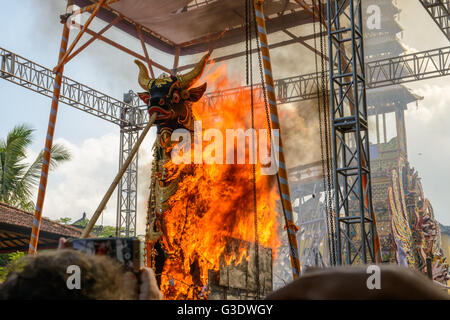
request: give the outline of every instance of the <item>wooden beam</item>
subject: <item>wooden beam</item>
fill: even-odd
[[[89,34],[93,36],[97,36],[98,40],[100,40],[124,52],[134,57],[143,61],[147,61],[145,57],[109,39],[103,36],[92,30],[87,28],[85,31]],[[159,64],[152,60],[151,59],[151,64],[155,67],[170,74],[171,74],[171,70]]]
[[[236,53],[227,55],[221,57],[217,57],[208,61],[207,64],[211,63],[212,61],[217,62],[225,61],[231,59],[237,58],[245,55],[247,53],[244,51]],[[292,40],[281,41],[277,43],[273,44],[269,44],[269,49],[274,49],[280,47],[286,46],[291,44],[298,43],[298,39],[290,39]],[[178,68],[177,71],[182,71],[193,68],[197,64],[190,64]],[[308,40],[314,38],[314,35],[309,35],[301,38],[304,40]],[[253,48],[251,52],[253,54],[258,53],[257,48]],[[322,33],[325,34],[327,33]]]
[[[73,53],[66,59],[66,63],[67,63],[78,54],[87,47],[93,42],[101,35],[108,30],[118,22],[123,19],[121,18],[123,17],[118,16],[110,23],[98,32],[97,35],[94,36],[90,39],[78,49]]]
[[[145,56],[145,61],[147,62],[152,79],[153,78],[155,78],[154,72],[152,66],[152,60],[150,60],[147,49],[145,43],[143,39],[142,32],[140,27],[136,26],[136,29],[142,46]]]
[[[302,8],[312,15],[318,20],[320,20],[319,10],[320,10],[317,4],[316,4],[315,0],[312,0],[312,6],[308,4],[303,0],[295,0]],[[324,20],[320,21],[320,23],[324,25],[326,29],[328,29],[327,22]],[[326,16],[326,11],[322,10],[322,16]],[[311,7],[313,6],[314,8]]]
[[[65,52],[63,56],[60,60],[57,65],[52,72],[56,73],[61,70],[61,66],[65,64],[68,56],[73,50],[85,32],[85,31],[93,20],[102,6],[104,5],[106,0],[100,0],[100,1],[95,8],[91,15],[86,22],[79,32],[67,51]]]
[[[97,3],[95,3],[90,5],[89,5],[79,9],[79,10],[73,12],[72,15],[82,14],[86,12],[94,10],[97,5]],[[106,1],[105,5],[109,5],[119,1],[121,0],[109,0],[107,1]]]
[[[316,54],[321,57],[327,61],[330,59],[328,57],[324,55],[306,42],[304,38],[305,37],[298,37],[289,31],[288,30],[284,30],[282,31],[293,39],[297,40],[297,41],[308,49],[312,51]]]
[[[175,54],[174,59],[173,70],[175,74],[176,74],[179,63],[180,49],[180,47],[178,46],[176,46]]]

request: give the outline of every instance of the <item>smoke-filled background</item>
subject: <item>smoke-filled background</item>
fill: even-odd
[[[63,165],[50,176],[44,211],[44,215],[54,219],[62,217],[80,218],[83,212],[91,216],[118,169],[119,141],[119,128],[61,103],[55,132],[56,142],[64,143],[73,152],[73,160]],[[447,211],[447,193],[450,173],[446,165],[450,159],[450,118],[447,114],[450,97],[450,90],[447,77],[408,84],[417,94],[426,97],[419,104],[419,108],[410,105],[406,115],[409,156],[412,166],[416,167],[423,179],[425,195],[431,200],[437,217],[443,224],[450,225],[450,216]],[[50,68],[55,66],[59,49],[61,29],[58,16],[65,11],[65,0],[24,0],[16,1],[0,0],[0,46]],[[133,62],[133,58],[97,40],[64,68],[66,76],[120,99],[127,90],[141,91],[137,82],[137,69]],[[280,107],[284,144],[289,168],[320,160],[320,144],[316,101],[303,101]],[[7,132],[19,123],[28,123],[36,129],[34,142],[29,151],[30,156],[36,155],[43,146],[50,104],[50,99],[0,79],[0,137],[5,137]],[[418,51],[446,46],[448,42],[418,2],[398,0],[397,3],[401,10],[399,23],[406,29],[399,35],[409,52]],[[298,43],[271,51],[274,77],[279,78],[315,72],[315,61],[313,53]],[[152,154],[151,147],[156,134],[153,128],[145,141],[139,154],[138,219],[138,234],[143,234],[145,226],[145,216]],[[113,28],[105,34],[125,46],[137,52],[142,50],[139,41]],[[230,77],[236,77],[243,85],[245,77],[245,57],[228,62],[227,69]],[[104,225],[115,225],[117,197],[115,192],[102,217]],[[150,57],[165,65],[172,65],[173,58],[148,47]],[[233,47],[215,51],[212,57],[239,50],[245,50],[245,43]],[[310,25],[288,30],[298,36],[312,33]],[[253,75],[256,83],[260,81],[257,56],[253,55]],[[290,38],[282,32],[269,37],[270,43]],[[199,56],[181,57],[180,65],[197,62]],[[90,27],[98,31],[106,24],[96,19]],[[81,43],[90,38],[85,36]],[[155,69],[157,76],[161,71]],[[314,46],[312,39],[309,44]]]

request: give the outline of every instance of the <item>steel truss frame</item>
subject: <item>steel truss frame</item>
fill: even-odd
[[[450,46],[404,55],[400,57],[382,59],[370,62],[365,64],[366,76],[366,88],[371,89],[378,88],[446,76],[450,75]],[[300,101],[313,99],[317,98],[317,83],[320,79],[321,75],[318,73],[307,74],[275,80],[275,85],[277,93],[278,104],[292,103]],[[243,90],[249,90],[249,87],[245,86],[226,90],[219,92],[212,92],[205,95],[208,105],[212,107],[219,100],[232,95],[236,95]],[[262,96],[257,95],[256,99],[262,99]],[[255,87],[260,90],[260,85]]]
[[[410,82],[450,75],[450,47],[443,47],[405,55],[398,57],[379,60],[371,62],[366,64],[367,84],[367,88],[376,88]]]
[[[366,87],[370,89],[446,76],[450,75],[450,46],[404,55],[400,57],[384,59],[366,63]],[[119,100],[64,76],[62,82],[61,102],[117,125],[128,124],[133,124],[142,129],[148,121],[148,114],[144,108],[132,108],[141,104],[137,95],[133,95],[130,103]],[[52,98],[54,75],[51,70],[5,49],[0,47],[0,77],[11,82]],[[274,80],[277,93],[278,104],[290,103],[317,98],[317,82],[320,76],[318,72]],[[249,90],[249,87],[243,86],[218,92],[212,92],[205,94],[207,104],[211,109],[219,100],[232,95],[236,95],[243,90]],[[261,86],[256,86],[256,99],[262,100]],[[128,110],[126,119],[122,119],[121,116],[124,110]],[[134,110],[131,114],[129,110]]]
[[[118,185],[117,206],[116,229],[116,235],[119,236],[123,235],[127,237],[131,235],[136,236],[137,228],[137,199],[138,177],[138,154],[137,152],[124,174]],[[124,121],[120,124],[120,144],[119,169],[122,167],[125,160],[129,155],[134,145],[138,141],[141,129],[148,123],[148,114],[146,106],[139,108],[141,101],[137,94],[135,94],[131,89],[128,93],[124,94],[124,102],[132,106],[124,108],[121,116]]]
[[[450,39],[450,0],[418,0],[423,6],[447,38],[449,41]]]
[[[367,115],[366,84],[363,43],[363,29],[361,0],[328,0],[329,66],[337,65],[337,69],[330,68],[330,98],[332,143],[333,147],[334,208],[336,224],[336,232],[332,236],[336,249],[336,265],[375,262],[375,241],[376,234],[371,189],[369,145]],[[357,230],[357,234],[352,234],[352,230]],[[345,47],[349,50],[350,54],[346,53]]]
[[[446,76],[450,75],[450,46],[405,55],[398,57],[384,59],[366,63],[366,89],[371,89]],[[123,124],[136,125],[138,129],[143,128],[148,121],[148,114],[144,108],[132,108],[141,104],[138,95],[132,95],[132,100],[128,103],[114,98],[71,79],[63,76],[60,101],[68,105],[120,126]],[[39,93],[51,98],[54,80],[54,75],[51,70],[5,49],[0,47],[0,77],[11,82]],[[278,104],[292,103],[317,98],[317,82],[321,78],[318,72],[274,80],[277,93]],[[212,92],[205,94],[207,104],[211,109],[219,100],[232,95],[236,95],[243,90],[250,90],[247,85],[218,92]],[[262,99],[261,87],[257,85],[255,91],[257,100]],[[127,116],[124,120],[121,116],[126,109]]]
[[[366,63],[366,85],[368,89],[376,88],[417,81],[450,75],[450,46],[410,54],[394,58],[389,58]],[[61,102],[117,125],[134,123],[140,129],[148,122],[148,114],[144,108],[138,109],[131,107],[140,105],[138,96],[134,94],[131,103],[127,103],[100,92],[64,76],[62,82]],[[52,71],[32,61],[0,47],[0,77],[4,79],[44,95],[51,98],[54,80],[54,75]],[[317,98],[317,82],[320,76],[318,72],[274,80],[277,93],[278,104],[290,103]],[[204,95],[208,105],[211,109],[219,100],[232,95],[236,95],[242,90],[249,90],[249,87],[244,86],[217,92],[211,92]],[[134,110],[132,114],[127,111],[128,116],[125,120],[120,117],[124,110]],[[256,86],[256,99],[262,99],[260,86]]]
[[[116,231],[116,236],[136,236],[137,226],[137,197],[138,175],[138,152],[136,154],[119,183],[118,187],[117,204]],[[129,121],[120,124],[120,146],[119,169],[122,167],[125,160],[129,155],[133,147],[136,143],[139,137],[140,129],[137,125],[129,122],[135,121],[134,116],[138,108],[134,107],[123,110],[122,118]],[[133,92],[124,94],[124,101],[133,104]]]
[[[83,84],[63,76],[62,78],[60,102],[120,126],[124,122],[130,121],[120,118],[124,111],[132,106]],[[52,99],[55,76],[53,71],[19,55],[0,47],[0,77],[11,82],[46,96]],[[143,123],[143,117],[146,112],[137,112],[135,116],[135,123]]]

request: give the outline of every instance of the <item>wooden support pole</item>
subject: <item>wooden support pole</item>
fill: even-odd
[[[176,46],[175,51],[174,61],[173,66],[173,73],[176,74],[177,72],[177,71],[179,64],[180,51],[180,47],[178,46]]]
[[[95,224],[100,216],[111,196],[125,172],[139,149],[139,148],[151,127],[156,119],[157,113],[154,113],[151,117],[148,123],[139,137],[136,143],[133,147],[130,153],[114,179],[91,219],[86,227],[83,231],[81,238],[87,238],[92,230]]]
[[[48,177],[49,169],[51,161],[51,153],[58,109],[64,66],[62,65],[59,72],[57,72],[54,81],[54,86],[52,100],[46,137],[39,186],[38,195],[35,208],[31,235],[30,240],[28,253],[32,255],[36,253],[37,249],[41,222]],[[63,28],[58,61],[61,62],[67,48],[70,31],[68,24],[64,23]],[[66,10],[73,4],[73,0],[68,0]]]
[[[281,200],[290,249],[290,258],[292,267],[293,277],[295,279],[299,277],[301,270],[298,251],[298,247],[296,235],[297,229],[294,223],[292,206],[290,192],[288,182],[288,177],[281,136],[279,118],[278,114],[272,69],[264,15],[263,10],[263,0],[254,0],[254,8],[257,26],[257,31],[261,46],[261,53],[264,66],[264,70],[266,86],[270,112],[270,120],[272,129],[278,131],[279,135],[279,145],[276,149],[272,148],[272,152],[278,152],[279,159],[279,163],[277,175],[278,186]]]

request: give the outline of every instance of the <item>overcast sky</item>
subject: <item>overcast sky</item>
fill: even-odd
[[[69,147],[75,157],[71,162],[61,166],[56,172],[50,175],[43,214],[53,219],[65,217],[79,218],[84,210],[90,217],[118,170],[119,138],[119,129],[114,125],[60,103],[54,142],[62,143]],[[447,108],[450,104],[450,88],[449,77],[407,84],[416,93],[424,97],[417,108],[415,104],[410,105],[406,115],[409,157],[412,166],[418,170],[423,182],[425,196],[430,199],[437,217],[443,224],[450,225],[450,215],[447,208],[450,173],[447,165],[450,161],[450,118]],[[0,46],[50,68],[55,66],[60,45],[61,27],[58,16],[65,11],[65,0],[0,0]],[[120,99],[129,89],[138,90],[136,68],[131,57],[100,42],[96,42],[67,65],[64,75]],[[36,129],[34,142],[29,152],[32,157],[43,147],[51,99],[0,79],[0,137],[4,137],[13,126],[22,123],[28,123]],[[417,1],[397,0],[401,10],[400,23],[405,30],[401,35],[403,42],[410,52],[448,46],[448,42]],[[291,50],[273,52],[275,77],[313,71],[312,56],[302,55],[305,51],[297,46],[294,56]],[[143,233],[145,218],[145,203],[148,192],[150,151],[154,135],[153,129],[142,146],[140,153],[139,192],[139,233]],[[112,29],[107,32],[109,37],[141,53],[140,43],[120,31]],[[116,213],[116,192],[104,212],[104,225],[115,225]],[[149,48],[150,55],[160,62],[170,65],[173,59]],[[102,22],[94,21],[91,28],[98,30],[103,26]],[[191,63],[195,58],[182,59]],[[71,33],[72,40],[75,32]],[[238,64],[237,70],[242,69]]]

